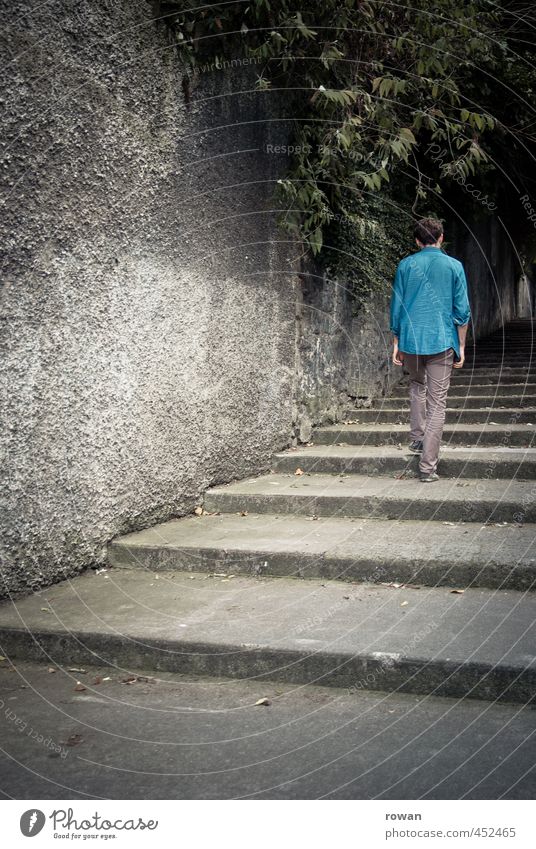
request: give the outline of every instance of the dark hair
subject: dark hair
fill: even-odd
[[[443,233],[443,225],[438,219],[430,218],[424,218],[417,222],[414,229],[414,237],[420,241],[423,245],[435,244]]]

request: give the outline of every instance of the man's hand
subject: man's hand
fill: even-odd
[[[393,348],[392,361],[394,365],[399,366],[403,366],[403,354],[399,351],[398,344],[398,340],[396,337],[393,342]]]
[[[464,347],[460,347],[460,356],[459,360],[453,363],[453,368],[459,369],[463,367],[465,359],[465,352]]]

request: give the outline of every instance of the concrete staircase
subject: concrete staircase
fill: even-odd
[[[73,662],[117,663],[126,666],[348,687],[352,691],[368,688],[526,703],[536,693],[536,489],[536,367],[532,363],[533,324],[517,320],[468,351],[466,369],[453,374],[437,484],[423,484],[416,478],[417,458],[409,454],[407,386],[401,385],[366,409],[347,409],[344,423],[316,429],[310,445],[277,453],[271,473],[213,488],[206,493],[202,514],[175,520],[116,539],[109,547],[110,573],[84,576],[18,603],[16,611],[5,615],[0,639],[5,650],[36,657],[49,650]],[[43,595],[55,616],[43,612]],[[25,635],[20,622],[31,623],[31,634]]]

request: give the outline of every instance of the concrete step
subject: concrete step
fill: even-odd
[[[517,354],[522,351],[528,356],[536,350],[536,338],[530,339],[519,338],[513,339],[497,340],[499,339],[478,342],[476,346],[466,346],[466,354],[481,353],[493,353],[499,356],[502,354]]]
[[[516,343],[516,350],[504,350],[499,347],[486,349],[479,349],[476,351],[466,351],[466,362],[473,362],[479,360],[491,361],[498,364],[510,362],[518,362],[522,361],[522,364],[528,364],[536,358],[536,347],[523,345],[518,347]]]
[[[519,403],[527,403],[536,404],[536,384],[515,384],[496,386],[489,384],[478,385],[472,384],[451,386],[448,398],[449,404],[454,400],[467,401],[468,404],[471,399],[490,399],[493,403],[502,402],[503,398],[511,399],[504,403],[515,406]],[[394,388],[389,397],[408,399],[409,395],[409,384],[404,384]],[[377,399],[376,404],[384,403],[388,399],[384,398]],[[475,407],[482,401],[479,400]]]
[[[146,530],[119,537],[109,545],[109,562],[112,567],[141,569],[152,572],[176,571],[217,573],[220,577],[237,575],[310,578],[377,583],[404,583],[432,586],[448,586],[464,589],[469,586],[521,590],[535,589],[536,576],[536,535],[534,526],[507,525],[405,521],[401,522],[370,519],[320,518],[314,521],[300,515],[250,514],[243,516],[234,514],[210,515],[168,521]]]
[[[533,370],[536,366],[536,358],[532,355],[521,355],[517,358],[511,357],[509,358],[497,356],[470,358],[466,357],[463,370],[475,370],[484,369],[501,371],[506,370],[526,369]]]
[[[497,396],[493,393],[477,395],[471,391],[466,394],[449,395],[447,403],[450,409],[466,408],[470,409],[532,408],[536,408],[536,395],[526,396],[505,395]],[[409,405],[409,393],[406,389],[406,393],[379,398],[372,403],[371,409],[379,409],[389,407],[404,408]],[[363,408],[358,407],[349,409],[343,413],[344,418],[349,413],[359,413]]]
[[[83,575],[17,601],[4,603],[1,608],[0,647],[5,657],[75,666],[87,664],[220,676],[346,687],[354,692],[367,689],[528,703],[535,698],[536,678],[534,651],[536,635],[536,596],[510,591],[471,589],[457,595],[444,588],[401,590],[374,585],[343,586],[340,581],[238,577],[222,582],[201,573],[166,573],[159,576],[142,570],[114,570],[104,573]]]
[[[493,407],[489,408],[485,406],[470,408],[465,406],[461,408],[451,409],[447,407],[446,414],[446,423],[460,422],[477,423],[493,422],[497,423],[533,423],[536,427],[536,408]],[[343,420],[363,423],[373,422],[380,423],[403,423],[409,421],[409,406],[393,406],[391,399],[386,399],[385,406],[370,408],[364,408],[343,411]]]
[[[22,734],[22,722],[6,721],[2,730],[2,781],[12,800],[83,799],[101,799],[182,800],[230,800],[351,800],[371,799],[396,800],[396,810],[410,808],[399,800],[442,799],[497,799],[534,800],[534,752],[529,743],[534,734],[534,710],[529,706],[484,703],[414,694],[309,686],[158,672],[138,667],[124,669],[84,664],[86,692],[73,692],[74,674],[61,667],[49,675],[50,660],[43,664],[18,661],[16,671],[0,663],[0,694],[8,717],[32,722]],[[52,741],[65,741],[76,731],[83,737],[80,747],[63,746],[62,757],[54,757],[47,745],[37,745],[31,727]],[[261,695],[271,701],[268,707],[254,706]],[[523,849],[519,841],[509,841],[515,849]],[[135,681],[126,687],[124,681],[130,674]],[[15,849],[17,843],[6,840],[6,847]],[[103,683],[94,686],[97,675]]]
[[[483,482],[472,479],[461,482],[445,478],[431,484],[424,484],[417,480],[353,475],[346,476],[317,474],[299,476],[274,473],[209,489],[205,495],[205,509],[209,512],[239,513],[243,512],[314,516],[335,516],[349,518],[411,519],[444,521],[503,522],[536,522],[536,499],[533,482],[490,480]]]
[[[298,469],[310,473],[380,475],[405,475],[409,477],[418,473],[418,457],[407,450],[408,437],[402,449],[388,445],[375,447],[348,445],[321,445],[305,446],[278,453],[273,457],[272,469],[277,472],[292,474]],[[506,448],[477,448],[468,449],[450,446],[442,449],[438,467],[439,474],[443,477],[458,478],[510,479],[525,480],[536,479],[536,448],[521,450]]]
[[[474,356],[466,355],[464,367],[476,367],[487,366],[492,368],[519,367],[529,367],[536,362],[535,351],[525,353],[524,351],[517,355],[507,354],[503,355],[496,353],[485,354],[481,352]]]
[[[527,448],[536,445],[535,436],[536,428],[526,424],[468,424],[446,424],[443,433],[443,443],[447,445],[517,447]],[[388,445],[397,445],[408,446],[408,425],[370,423],[372,424],[334,425],[316,428],[313,434],[314,444]]]
[[[523,379],[529,376],[533,379],[536,374],[536,364],[529,366],[524,366],[497,364],[484,364],[480,366],[468,364],[462,372],[466,375],[494,377],[496,381],[500,382],[503,376],[517,376]],[[458,379],[457,370],[453,370],[454,380]]]
[[[486,385],[499,388],[514,384],[524,387],[536,384],[536,377],[535,373],[519,372],[514,373],[496,369],[498,370],[482,372],[476,370],[457,373],[452,376],[450,385],[451,389],[456,386],[465,386],[469,384],[476,385]]]

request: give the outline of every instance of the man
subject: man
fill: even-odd
[[[419,251],[403,259],[396,270],[391,303],[390,328],[394,336],[392,360],[396,366],[406,366],[410,376],[410,451],[420,454],[419,467],[421,482],[433,482],[439,479],[436,470],[445,417],[446,400],[452,368],[462,368],[465,356],[464,351],[470,313],[466,279],[462,263],[441,251],[444,236],[441,221],[427,217],[416,224],[414,234]]]

